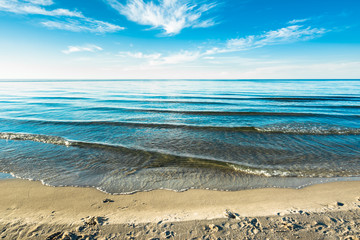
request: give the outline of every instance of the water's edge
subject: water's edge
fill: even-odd
[[[12,173],[6,173],[0,172],[0,181],[5,181],[9,180],[14,181],[22,181],[39,182],[44,186],[56,188],[70,187],[81,188],[90,188],[95,189],[105,194],[112,195],[131,195],[142,192],[148,192],[160,190],[163,190],[175,192],[185,192],[191,190],[205,190],[209,191],[228,192],[235,192],[251,190],[260,189],[267,189],[271,188],[284,189],[302,189],[311,186],[324,184],[328,183],[339,182],[347,182],[360,181],[360,177],[353,177],[331,178],[323,178],[315,182],[311,183],[304,184],[297,187],[286,187],[272,186],[266,187],[250,188],[235,190],[223,190],[219,189],[201,188],[189,188],[185,189],[177,190],[166,188],[160,188],[145,190],[136,190],[131,192],[117,193],[113,193],[107,192],[98,187],[90,186],[63,185],[56,186],[48,184],[41,180],[37,180],[29,179],[18,177]]]

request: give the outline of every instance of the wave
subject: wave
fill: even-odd
[[[113,100],[97,100],[97,102],[112,103],[166,103],[185,104],[204,105],[236,105],[236,104],[225,102],[205,101],[192,101],[172,100],[160,100],[138,99],[115,99]]]
[[[346,96],[321,96],[317,97],[309,96],[298,96],[294,97],[261,97],[261,99],[266,100],[272,101],[291,102],[298,102],[317,101],[360,101],[360,97],[350,96],[352,97]]]
[[[97,100],[100,102],[122,102],[126,101],[133,102],[153,102],[176,103],[198,103],[200,104],[208,102],[198,101],[199,102],[185,100],[187,99],[196,100],[194,99],[207,100],[214,100],[219,101],[223,100],[238,101],[269,101],[292,102],[331,101],[360,101],[360,97],[356,96],[278,96],[274,97],[258,96],[250,97],[246,96],[242,97],[241,94],[218,94],[215,96],[209,96],[187,95],[170,96],[152,95],[110,95],[110,97],[141,97],[141,99],[121,99]],[[79,100],[83,99],[86,100],[92,98],[63,97],[65,98],[51,97],[39,97],[41,98],[33,97],[36,99],[62,99]],[[216,104],[220,103],[225,105],[226,103],[219,102],[210,102]]]
[[[0,139],[11,140],[16,140],[31,141],[45,143],[59,145],[69,146],[71,145],[71,141],[67,140],[66,139],[61,137],[44,135],[36,134],[16,133],[9,133],[4,132],[0,133]]]
[[[281,165],[277,166],[269,166],[253,165],[248,163],[229,161],[194,155],[178,154],[161,150],[152,150],[124,146],[117,144],[111,144],[94,142],[74,141],[62,137],[36,134],[18,133],[2,132],[0,135],[0,139],[8,140],[27,141],[38,142],[46,144],[58,145],[62,146],[80,148],[84,148],[93,150],[106,151],[110,153],[123,154],[128,157],[130,156],[134,156],[141,159],[146,159],[146,163],[132,168],[128,175],[135,174],[139,170],[146,168],[149,169],[153,168],[174,167],[192,168],[213,169],[224,171],[240,173],[247,175],[252,175],[266,177],[334,177],[343,176],[344,172],[340,173],[336,171],[326,171],[319,169],[290,169]],[[346,176],[353,176],[350,172]]]
[[[121,111],[134,112],[157,113],[182,114],[183,115],[201,115],[206,116],[210,115],[215,116],[310,116],[325,115],[323,114],[304,113],[298,112],[300,113],[290,112],[256,112],[234,111],[192,111],[178,110],[156,109],[148,109],[132,108],[110,107],[92,107],[88,108],[84,108],[81,110],[100,111]]]
[[[360,106],[356,105],[327,105],[329,106],[323,105],[282,105],[283,107],[296,108],[302,108],[319,109],[360,109]]]
[[[242,112],[234,111],[230,112],[230,111],[225,112],[217,111],[183,111],[173,110],[153,109],[147,109],[143,110],[139,110],[142,111],[160,113],[174,113],[178,114],[199,115],[204,115],[225,116],[311,116],[315,114],[307,113],[303,113],[283,112]]]
[[[46,97],[31,97],[31,99],[48,100],[90,100],[93,98],[81,97],[68,97],[58,96],[54,97],[48,96],[44,96]]]
[[[264,101],[272,101],[291,102],[295,102],[300,101],[298,102],[317,101],[360,101],[360,97],[356,96],[295,96],[273,97],[265,97],[261,96],[255,97],[230,97],[208,96],[177,96],[177,98],[186,99],[198,99],[219,100],[224,100],[245,101],[257,101],[255,100]],[[152,98],[156,98],[160,96],[152,96]],[[237,95],[235,94],[230,94],[233,95]],[[149,97],[151,96],[146,96]]]
[[[332,108],[347,109],[360,109],[360,106],[352,106],[346,105],[348,106],[325,106],[323,107]]]
[[[72,105],[70,103],[66,103],[62,102],[63,103],[58,103],[42,102],[34,102],[30,103],[26,103],[29,105],[41,106],[50,107],[64,107],[66,106],[67,107]]]
[[[68,146],[77,147],[98,148],[102,148],[102,149],[106,148],[111,150],[112,149],[116,149],[120,150],[121,149],[125,149],[125,147],[118,145],[112,145],[108,144],[96,143],[69,140],[65,138],[56,136],[45,135],[39,134],[17,133],[6,132],[2,132],[1,134],[0,132],[0,139],[9,140],[31,141],[35,142],[39,142],[47,144],[60,145],[70,147]]]
[[[314,123],[294,124],[285,124],[281,125],[277,124],[260,127],[250,126],[233,126],[229,127],[225,126],[191,125],[179,124],[153,123],[133,122],[105,121],[57,121],[35,120],[18,120],[12,119],[11,122],[16,121],[21,121],[29,123],[45,125],[59,125],[82,126],[97,126],[101,125],[108,126],[129,127],[142,128],[167,129],[179,129],[199,131],[211,131],[249,133],[280,134],[312,135],[360,135],[360,128],[353,128],[330,125],[328,126]],[[1,121],[9,121],[8,119],[4,119]]]
[[[358,128],[352,128],[336,127],[332,127],[310,126],[312,125],[306,126],[307,125],[301,126],[295,126],[287,125],[283,126],[279,125],[281,126],[270,126],[261,128],[257,128],[257,132],[268,133],[293,134],[302,135],[359,135],[360,133],[360,129]]]
[[[17,100],[18,101],[9,101],[5,100],[7,101],[1,100],[0,99],[0,103],[10,104],[19,103],[21,102]]]
[[[8,133],[2,132],[0,135],[0,139],[9,140],[26,141],[41,142],[41,143],[57,145],[69,147],[76,147],[120,152],[142,154],[146,156],[152,155],[153,161],[146,166],[146,168],[155,168],[173,166],[193,167],[212,168],[241,172],[245,174],[267,176],[267,177],[274,176],[288,176],[289,172],[274,171],[267,169],[262,169],[248,165],[243,165],[236,163],[232,163],[216,159],[200,158],[201,157],[179,155],[161,151],[148,150],[128,147],[119,145],[91,142],[75,141],[69,140],[65,138],[54,136],[36,134],[18,133]]]

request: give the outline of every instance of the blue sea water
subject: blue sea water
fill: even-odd
[[[41,81],[1,80],[0,85],[0,172],[12,174],[16,177],[41,181],[46,184],[56,186],[91,186],[110,193],[128,193],[158,189],[170,189],[178,191],[194,188],[204,189],[233,190],[268,187],[297,187],[322,182],[360,179],[360,81],[355,80],[159,80],[67,81],[63,80]]]

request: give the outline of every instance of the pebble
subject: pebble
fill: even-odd
[[[168,238],[174,237],[174,232],[170,231],[165,231],[167,232],[163,232],[162,234],[165,238],[170,239]]]
[[[227,217],[233,219],[237,218],[236,217],[236,215],[230,211],[229,210],[225,210],[227,211],[225,212]]]
[[[223,229],[219,226],[214,224],[209,224],[207,229],[213,232],[217,232]]]

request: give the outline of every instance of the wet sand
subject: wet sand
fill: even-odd
[[[0,238],[5,239],[167,239],[297,239],[359,239],[360,233],[360,182],[339,182],[316,185],[297,190],[293,189],[260,189],[231,192],[226,192],[203,190],[191,190],[179,193],[163,190],[137,193],[132,195],[109,195],[92,188],[56,187],[44,186],[40,183],[14,179],[0,181]]]

